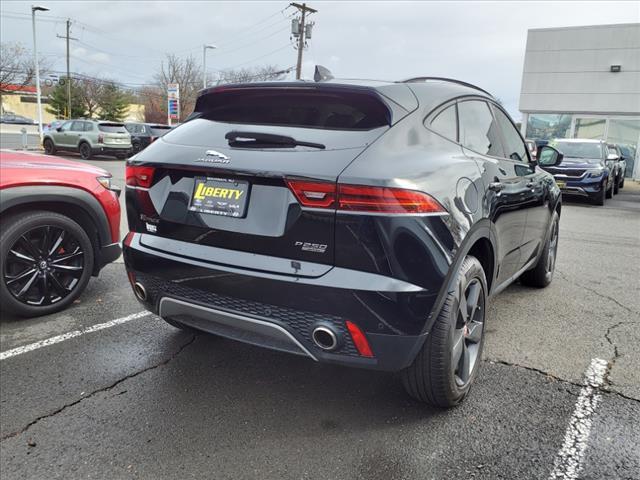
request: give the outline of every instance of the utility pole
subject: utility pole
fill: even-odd
[[[318,11],[307,6],[306,3],[301,4],[297,3],[292,3],[289,5],[298,9],[301,13],[301,20],[299,25],[298,36],[299,34],[298,43],[298,50],[296,72],[296,79],[301,79],[301,72],[303,51],[305,40],[305,36],[307,25],[305,24],[307,12],[311,13],[315,13]]]
[[[79,40],[70,36],[71,19],[67,19],[66,24],[66,36],[57,35],[58,38],[62,38],[66,39],[66,59],[67,75],[66,79],[67,85],[67,119],[71,119],[71,88],[70,65],[70,49],[69,40]]]

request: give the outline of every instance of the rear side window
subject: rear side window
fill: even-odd
[[[497,108],[494,108],[494,112],[499,125],[503,134],[504,141],[505,157],[513,160],[527,163],[528,161],[525,144],[515,127],[511,122],[504,112]]]
[[[107,133],[127,133],[127,130],[125,128],[124,124],[110,123],[102,123],[98,125],[98,127],[99,131]]]
[[[500,142],[499,129],[486,101],[472,101],[466,101],[458,103],[458,110],[460,131],[459,134],[461,144],[470,149],[481,154],[499,157],[505,156]]]
[[[84,127],[84,131],[93,131],[94,129],[94,128],[93,124],[89,122],[85,122]]]
[[[226,91],[213,92],[199,99],[195,110],[201,113],[202,118],[220,122],[254,125],[267,125],[346,130],[368,130],[390,124],[390,113],[383,101],[374,94],[354,91],[321,91],[309,88],[245,88]]]
[[[457,120],[456,105],[454,104],[445,109],[434,118],[429,125],[432,130],[453,141],[457,141]]]

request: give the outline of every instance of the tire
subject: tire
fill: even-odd
[[[623,189],[624,188],[625,178],[626,177],[622,176],[621,179],[619,187],[619,189]]]
[[[535,266],[531,269],[523,273],[520,278],[522,284],[533,287],[540,288],[545,288],[550,284],[553,278],[557,256],[557,251],[559,235],[559,215],[554,211],[551,221],[551,230],[545,243],[541,254]]]
[[[607,199],[611,199],[613,196],[614,185],[615,181],[612,181],[611,186],[610,188],[606,190],[606,197]]]
[[[50,155],[54,155],[56,154],[56,150],[55,146],[53,142],[50,138],[45,138],[43,144],[45,154]]]
[[[443,408],[451,407],[460,403],[468,394],[480,366],[484,335],[484,329],[488,290],[485,274],[479,261],[474,256],[466,256],[459,269],[454,287],[448,294],[441,310],[422,347],[411,365],[401,372],[403,384],[408,394],[419,401]],[[470,301],[461,305],[460,300],[464,296],[468,301],[472,296],[477,298],[476,302]],[[466,319],[470,323],[466,324],[462,311],[466,312]],[[473,318],[469,321],[470,311]],[[460,308],[466,304],[468,308]],[[475,308],[471,308],[471,304],[475,304]]]
[[[92,151],[91,147],[88,143],[84,142],[79,145],[79,151],[80,155],[83,160],[90,160],[92,156]]]
[[[7,217],[2,224],[2,233],[0,237],[0,302],[4,309],[20,316],[29,317],[50,314],[64,309],[76,299],[85,289],[93,270],[94,260],[93,245],[84,229],[70,218],[57,213],[45,211],[34,211],[19,216]]]
[[[618,174],[615,179],[613,189],[613,193],[614,195],[619,193],[620,176],[619,175],[621,174]]]
[[[591,197],[591,201],[594,205],[603,206],[605,203],[606,191],[606,184],[604,181],[601,186],[601,190],[595,196]]]
[[[135,154],[139,153],[141,150],[141,146],[139,142],[134,142],[132,145],[132,153]]]
[[[196,333],[200,331],[178,321],[171,319],[162,317],[164,318],[162,319],[170,325],[178,329],[188,332],[192,333]]]

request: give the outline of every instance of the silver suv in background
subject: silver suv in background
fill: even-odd
[[[626,158],[621,149],[619,145],[613,144],[608,144],[608,150],[609,158],[614,159],[617,157],[617,160],[619,168],[618,172],[617,185],[621,190],[624,186],[624,179],[626,174],[627,168]]]
[[[67,121],[54,130],[49,131],[44,135],[43,146],[46,153],[52,155],[59,151],[67,151],[78,152],[86,161],[95,155],[113,156],[119,159],[124,159],[131,154],[132,149],[131,138],[123,123],[106,121],[100,121],[80,119]]]

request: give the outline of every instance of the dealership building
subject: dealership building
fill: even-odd
[[[627,159],[627,175],[640,180],[639,148],[640,144],[640,23],[628,24],[536,29],[528,30],[519,108],[522,113],[522,131],[526,138],[545,140],[556,138],[578,138],[601,139],[621,145],[622,151],[632,158]]]

